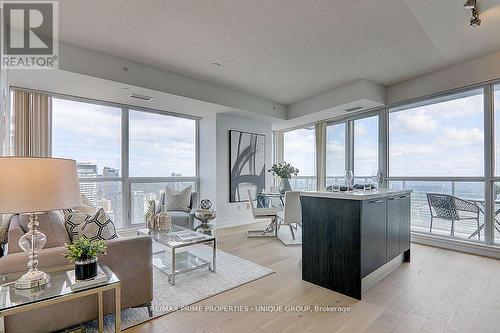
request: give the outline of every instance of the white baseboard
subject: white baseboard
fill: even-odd
[[[488,257],[498,259],[500,259],[500,246],[482,244],[464,240],[454,239],[434,235],[430,235],[418,233],[412,233],[411,241],[418,244],[427,245],[460,252]]]

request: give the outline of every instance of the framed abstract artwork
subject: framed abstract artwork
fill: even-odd
[[[256,195],[264,190],[265,186],[265,156],[265,135],[253,133],[241,132],[243,131],[229,130],[230,164],[230,177],[229,181],[230,187],[230,202],[240,202],[248,200],[248,191],[249,189],[253,199],[256,200]]]

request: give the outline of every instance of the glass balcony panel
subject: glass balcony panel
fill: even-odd
[[[413,232],[426,233],[449,237],[469,240],[474,241],[484,241],[484,184],[481,182],[454,182],[450,181],[446,182],[434,181],[411,181],[391,181],[389,185],[391,189],[409,189],[413,190],[411,204],[411,223]],[[427,196],[429,194],[443,194],[448,196],[444,198],[439,198],[438,209],[434,204],[432,216]],[[441,214],[449,218],[436,217],[438,215],[437,209],[441,210]]]

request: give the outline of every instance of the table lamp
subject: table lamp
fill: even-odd
[[[46,243],[46,236],[41,232],[37,230],[39,223],[36,215],[49,211],[76,207],[81,205],[81,198],[75,160],[55,158],[7,157],[0,157],[0,213],[19,214],[30,214],[30,219],[28,225],[29,230],[19,239],[19,245],[29,256],[28,266],[29,270],[16,281],[15,287],[19,289],[27,289],[42,286],[50,281],[50,276],[44,272],[38,269],[38,253]]]

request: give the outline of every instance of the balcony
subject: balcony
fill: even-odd
[[[390,181],[389,188],[398,189],[412,189],[412,204],[411,211],[412,231],[414,232],[431,234],[473,241],[484,241],[484,227],[478,232],[477,220],[467,220],[455,221],[454,226],[454,235],[451,237],[451,222],[446,220],[438,219],[433,220],[432,231],[430,227],[431,221],[430,209],[427,199],[427,193],[438,193],[451,195],[472,202],[479,207],[479,224],[481,227],[484,223],[484,182],[446,181],[420,181],[400,180],[396,181]],[[316,176],[298,176],[291,179],[291,185],[294,190],[301,191],[305,191],[316,190]],[[329,186],[337,182],[343,185],[344,181],[344,177],[326,177],[326,185]],[[360,184],[373,181],[371,176],[361,176],[355,178],[354,182]],[[500,222],[496,223],[495,236],[495,243],[500,243]],[[498,215],[496,219],[500,221],[500,199],[496,204],[495,210]]]

